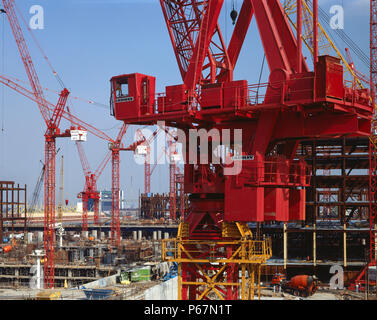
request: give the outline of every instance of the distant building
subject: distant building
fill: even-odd
[[[100,210],[103,212],[111,212],[112,200],[112,193],[113,192],[104,190],[105,191],[100,191]],[[120,189],[119,194],[119,206],[120,210],[123,210],[125,207],[124,191]]]
[[[94,210],[94,201],[93,199],[89,199],[87,204],[88,210],[89,212]],[[82,211],[83,213],[83,205],[82,201],[78,202],[77,201],[76,211],[81,213]],[[110,198],[111,200],[111,197]]]

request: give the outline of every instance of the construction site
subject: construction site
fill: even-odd
[[[30,14],[38,15],[38,8],[30,9],[24,0],[0,0],[2,68],[0,74],[0,111],[2,125],[0,153],[0,300],[376,300],[377,164],[376,90],[377,80],[377,0],[356,1],[351,5],[338,0],[330,4],[315,0],[158,0],[146,4],[96,5],[106,8],[102,15],[135,15],[132,28],[122,30],[125,41],[113,45],[121,51],[119,56],[106,51],[94,53],[104,65],[90,66],[92,72],[85,80],[96,77],[96,67],[101,70],[112,64],[102,89],[93,84],[89,96],[106,96],[108,104],[75,96],[74,78],[83,71],[64,70],[62,61],[72,59],[75,51],[63,54],[58,40],[44,34],[51,31],[34,28],[43,18],[28,21]],[[5,116],[22,105],[38,116],[30,128],[20,122],[16,127],[19,136],[7,137]],[[347,19],[345,28],[339,25],[352,8],[359,11],[364,28],[357,39],[347,34]],[[51,4],[44,13],[51,29],[61,8]],[[143,64],[142,51],[154,51],[153,71]],[[43,141],[44,160],[27,151]],[[90,25],[77,31],[79,42],[86,43]],[[46,73],[51,75],[58,90],[47,89]],[[14,147],[20,143],[22,134],[23,153],[15,154]],[[89,46],[81,65],[91,61]],[[78,102],[98,109],[73,108]],[[114,18],[114,30],[124,23]],[[97,168],[90,166],[104,153]],[[75,14],[80,15],[85,5],[78,5]],[[41,141],[27,142],[39,133]],[[41,169],[34,173],[33,158]],[[136,38],[128,35],[141,28]],[[126,65],[114,57],[130,60]],[[150,25],[139,19],[144,14]],[[54,12],[55,18],[48,18],[48,12]],[[111,134],[103,128],[112,126]]]

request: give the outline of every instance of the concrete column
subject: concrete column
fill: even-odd
[[[158,232],[158,240],[161,240],[162,238],[162,231],[160,230],[158,230],[157,234]]]
[[[135,240],[136,242],[137,238],[137,231],[133,231],[133,240]]]
[[[153,231],[153,240],[157,240],[157,232],[155,231]]]
[[[19,275],[19,268],[17,268],[19,267],[15,268],[15,280],[14,282],[15,286],[19,286],[20,282]]]
[[[138,240],[142,240],[142,230],[139,230],[138,233]]]
[[[164,234],[164,239],[169,239],[169,234],[170,233],[166,232]]]
[[[38,245],[43,245],[43,239],[44,237],[43,232],[39,231],[37,234],[38,241]]]
[[[109,231],[108,234],[108,238],[111,239],[111,231]]]
[[[82,237],[87,239],[89,234],[89,232],[87,231],[82,231],[81,234]]]
[[[85,249],[80,249],[79,251],[80,259],[79,257],[80,261],[84,260],[85,253]]]
[[[92,237],[95,239],[97,239],[98,233],[97,235],[97,230],[93,230],[92,233]]]
[[[284,223],[283,228],[283,240],[284,256],[284,268],[286,271],[287,265],[287,223]]]
[[[101,240],[105,238],[105,233],[103,232],[101,232],[100,236]]]
[[[33,233],[29,233],[31,232],[27,233],[27,243],[30,244],[32,243],[33,239]]]
[[[62,248],[63,246],[63,235],[62,234],[58,235],[59,237],[59,248]]]

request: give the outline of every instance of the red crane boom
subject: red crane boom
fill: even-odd
[[[62,117],[69,93],[65,88],[61,93],[58,103],[51,112],[47,105],[43,95],[43,91],[36,72],[21,28],[15,11],[14,0],[2,0],[18,49],[22,60],[36,101],[41,114],[45,122],[47,127],[45,135],[45,175],[44,204],[45,208],[44,231],[44,247],[47,261],[44,265],[44,284],[46,288],[50,288],[54,286],[54,279],[55,235],[55,162],[56,148],[55,139],[58,137],[66,137],[70,134],[60,134],[59,124]]]

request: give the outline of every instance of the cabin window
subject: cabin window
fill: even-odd
[[[121,97],[125,97],[129,96],[129,92],[128,79],[123,79],[125,80],[117,81],[115,86],[116,96],[117,98]]]

